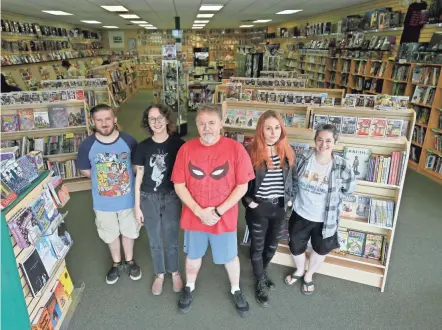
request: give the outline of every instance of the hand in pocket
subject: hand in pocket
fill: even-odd
[[[252,201],[248,206],[248,207],[252,209],[255,209],[260,205]]]

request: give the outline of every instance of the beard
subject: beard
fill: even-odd
[[[201,135],[201,139],[205,142],[204,143],[209,145],[213,143],[216,139],[217,138],[213,135]]]
[[[96,127],[95,129],[100,135],[105,136],[109,136],[113,133],[115,129],[115,125],[113,126],[112,126],[110,130],[109,131],[109,132],[101,130]]]

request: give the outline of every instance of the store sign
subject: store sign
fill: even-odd
[[[109,45],[110,48],[124,48],[125,43],[124,38],[124,31],[108,31]]]

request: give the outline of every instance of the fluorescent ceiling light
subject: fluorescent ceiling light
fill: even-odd
[[[241,28],[245,28],[252,27],[255,25],[243,25],[239,26]]]
[[[209,23],[209,20],[195,20],[194,23]]]
[[[101,22],[93,20],[81,20],[81,22],[91,24],[101,24]]]
[[[224,6],[222,5],[202,5],[199,10],[202,11],[218,11]]]
[[[210,18],[214,16],[214,14],[199,14],[198,13],[197,18]]]
[[[103,26],[104,28],[108,28],[113,29],[114,28],[118,28],[118,26]]]
[[[140,24],[141,27],[153,27],[153,25],[151,24]]]
[[[122,6],[100,6],[104,9],[111,12],[125,12],[129,11],[129,10]]]
[[[46,10],[42,10],[42,12],[43,12],[54,15],[62,16],[66,16],[73,15],[73,14],[62,11],[56,11]]]
[[[252,22],[254,23],[266,23],[271,21],[271,19],[265,19],[263,20],[256,20]]]
[[[120,14],[119,16],[126,19],[137,19],[137,18],[139,19],[140,17],[138,15],[132,14]]]
[[[206,25],[204,24],[193,24],[193,26],[201,26],[201,27]]]
[[[131,23],[138,24],[146,24],[149,22],[141,20],[139,21],[131,21]]]
[[[158,28],[151,26],[150,27],[146,27],[144,28],[149,30],[149,29],[153,30]]]
[[[275,14],[283,15],[287,14],[291,14],[303,11],[301,10],[284,10]]]
[[[192,27],[192,29],[203,29],[203,27]]]

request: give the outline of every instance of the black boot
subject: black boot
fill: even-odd
[[[266,285],[270,290],[274,290],[275,288],[275,284],[269,277],[267,271],[264,271],[264,276],[266,284]]]
[[[269,305],[269,289],[267,286],[265,278],[263,277],[263,278],[258,280],[256,284],[255,297],[258,303],[263,307],[268,307]]]

